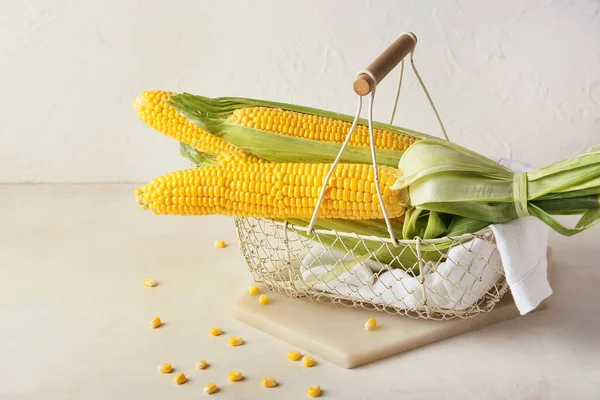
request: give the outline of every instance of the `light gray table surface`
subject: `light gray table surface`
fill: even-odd
[[[285,358],[291,346],[232,319],[234,302],[252,280],[235,241],[235,231],[230,217],[158,217],[138,209],[133,196],[134,185],[0,185],[0,400],[47,399],[197,399],[204,395],[201,389],[211,380],[223,387],[216,399],[304,399],[308,385],[319,384],[324,390],[324,399],[600,399],[600,225],[571,239],[552,233],[554,294],[550,299],[548,309],[476,331],[353,370],[346,370],[324,361],[310,370]],[[191,380],[181,387],[173,384],[169,375],[160,375],[155,367],[167,361]],[[227,372],[239,369],[247,378],[241,383],[228,383]],[[237,348],[226,345],[228,335],[243,336],[247,343]],[[259,383],[264,376],[271,376],[281,383],[277,388],[265,389]],[[158,314],[166,324],[157,330],[149,329],[148,322]],[[210,326],[221,326],[227,333],[217,338],[207,335]],[[160,285],[150,290],[141,284],[145,277],[152,276]],[[206,359],[211,367],[200,372],[193,367],[199,359]],[[226,249],[216,249],[212,243],[219,238],[230,244]]]

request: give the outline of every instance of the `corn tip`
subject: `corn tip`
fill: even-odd
[[[132,105],[135,111],[140,111],[143,105],[144,101],[143,95],[139,95],[141,96],[138,96],[133,100]]]

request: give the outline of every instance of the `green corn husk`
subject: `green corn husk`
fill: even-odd
[[[394,223],[396,237],[403,239],[421,238],[426,239],[457,236],[467,233],[477,233],[493,223],[508,222],[517,218],[513,196],[513,172],[494,161],[456,145],[417,132],[380,123],[374,123],[375,128],[389,130],[421,139],[404,152],[377,149],[377,161],[381,164],[400,168],[404,174],[399,180],[396,187],[408,187],[413,208],[408,210],[403,224]],[[240,98],[209,98],[187,94],[173,96],[171,103],[181,113],[201,128],[250,153],[273,162],[332,162],[342,145],[294,137],[241,126],[228,122],[227,118],[237,108],[260,106],[271,107],[334,118],[350,122],[354,117],[294,105]],[[600,163],[599,148],[579,157],[536,170],[527,174],[528,181],[527,208],[530,213],[564,235],[571,235],[591,227],[600,217]],[[321,242],[344,252],[352,252],[358,257],[375,253],[378,261],[418,273],[418,263],[413,251],[402,251],[392,246],[381,248],[381,242],[319,234]],[[355,232],[360,235],[385,238],[389,237],[384,220],[318,220],[315,229]],[[341,162],[372,163],[369,148],[347,147]],[[198,165],[215,165],[214,156],[202,154],[182,143],[181,153]],[[426,261],[439,261],[452,242],[448,241],[434,246],[420,245]],[[564,228],[550,214],[584,214],[575,228]],[[309,220],[296,219],[287,221],[298,226],[307,227]],[[311,237],[302,231],[297,231],[301,236]]]
[[[477,233],[493,223],[509,222],[517,218],[512,194],[514,173],[493,161],[448,142],[435,140],[430,142],[423,141],[424,145],[409,148],[403,157],[400,166],[407,174],[398,180],[398,187],[408,186],[413,207],[407,211],[401,233],[399,224],[394,225],[394,232],[398,238],[408,239],[419,237],[423,239],[459,236],[466,233]],[[529,212],[561,234],[570,236],[589,228],[600,220],[600,152],[594,149],[584,155],[527,173],[529,182],[527,195]],[[343,252],[351,252],[359,257],[371,254],[379,261],[393,268],[402,268],[414,274],[419,274],[419,260],[416,256],[415,244],[402,244],[398,249],[391,246],[382,247],[380,241],[361,241],[357,239],[325,234],[319,234],[320,241]],[[378,220],[325,220],[317,220],[316,229],[350,232],[365,236],[388,237],[385,222]],[[421,260],[437,262],[442,259],[453,242],[449,240],[435,245],[421,244]],[[549,215],[584,214],[575,228],[566,228]],[[444,153],[444,162],[435,161],[435,157],[429,159],[422,153],[431,150],[431,146],[440,146],[429,154]],[[309,220],[288,220],[290,224],[307,227]],[[467,186],[472,190],[461,193],[460,188]],[[310,238],[308,234],[298,231],[302,236]],[[432,189],[437,185],[441,186],[438,191]]]
[[[229,122],[228,118],[236,109],[251,107],[269,107],[342,120],[348,122],[352,122],[354,117],[317,109],[289,104],[244,98],[211,98],[185,93],[172,96],[170,103],[175,109],[202,129],[254,155],[273,162],[333,162],[341,147],[340,143],[325,142],[290,136],[242,126]],[[341,162],[350,163],[372,163],[370,149],[366,147],[348,146],[342,155]],[[377,162],[382,165],[397,167],[403,152],[394,150],[376,149]],[[420,139],[433,138],[431,136],[415,131],[386,124],[374,122],[374,128],[385,130]],[[358,124],[367,125],[365,119],[360,119]]]
[[[416,214],[425,211],[433,212],[441,212],[490,223],[505,223],[518,218],[515,206],[513,172],[492,160],[449,142],[433,139],[417,141],[405,152],[399,164],[403,173],[393,188],[409,188],[410,200]],[[573,235],[591,227],[600,220],[600,149],[597,145],[585,154],[525,173],[527,180],[526,207],[529,213],[548,225],[557,232],[567,236]],[[574,228],[566,228],[553,218],[550,214],[584,214]],[[404,235],[411,234],[419,230],[408,216],[404,229]]]
[[[195,166],[199,167],[210,166],[217,166],[221,165],[217,159],[217,155],[212,153],[205,152],[201,152],[189,145],[183,142],[180,142],[180,155],[192,162]]]

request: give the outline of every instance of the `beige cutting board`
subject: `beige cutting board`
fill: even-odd
[[[474,330],[519,316],[510,293],[505,296],[492,311],[466,320],[456,319],[445,321],[435,321],[411,318],[326,303],[315,302],[303,299],[291,299],[279,293],[269,292],[270,304],[264,306],[259,304],[256,297],[246,293],[238,300],[235,311],[235,316],[238,320],[287,342],[295,347],[327,360],[344,368],[352,368],[378,360],[463,333]],[[374,331],[364,331],[364,322],[371,317],[377,318],[378,328]],[[548,254],[548,279],[550,279],[550,248]],[[537,309],[546,308],[544,301]]]

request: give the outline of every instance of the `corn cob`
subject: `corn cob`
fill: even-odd
[[[259,161],[259,159],[215,136],[202,130],[182,115],[168,103],[174,92],[154,90],[143,92],[134,102],[134,107],[137,111],[140,119],[148,125],[161,133],[178,141],[189,145],[202,152],[215,153],[217,162],[221,163],[238,162],[250,162]]]
[[[202,129],[251,154],[266,160],[279,163],[291,162],[302,163],[329,163],[335,159],[350,127],[353,117],[332,112],[288,104],[241,98],[210,98],[183,93],[171,96],[170,103],[176,110]],[[378,164],[396,168],[404,151],[412,144],[430,136],[415,131],[375,122],[373,126],[376,145],[376,158]],[[365,125],[365,121],[360,120],[351,142],[342,155],[340,161],[344,163],[372,164],[372,157],[368,144],[368,129]]]
[[[271,132],[313,140],[338,143],[343,143],[352,123],[329,117],[284,110],[280,108],[264,107],[248,107],[234,110],[228,118],[229,122],[242,126],[264,130]],[[375,147],[379,149],[386,149],[398,151],[404,151],[418,139],[414,137],[381,129],[374,129]],[[368,127],[358,124],[348,145],[368,147],[370,142]]]
[[[220,167],[211,166],[175,172],[156,179],[136,191],[136,199],[142,208],[148,208],[157,214],[200,215],[216,214],[268,218],[311,218],[325,178],[331,164],[265,163],[247,163]],[[376,192],[373,167],[365,164],[339,164],[334,171],[319,211],[320,218],[364,219],[382,219],[383,215]],[[395,168],[379,166],[379,184],[389,218],[396,218],[403,215],[407,204],[407,191],[390,189],[400,172]]]

